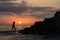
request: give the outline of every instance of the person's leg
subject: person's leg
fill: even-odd
[[[16,31],[16,28],[14,26],[14,31]]]
[[[13,31],[14,30],[13,26],[11,30]]]

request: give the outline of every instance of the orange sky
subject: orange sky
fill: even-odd
[[[20,24],[31,24],[35,22],[36,21],[42,21],[44,19],[40,18],[36,18],[31,16],[24,17],[15,15],[16,14],[11,15],[0,15],[0,23],[6,23],[10,24],[14,21],[15,21],[17,26],[17,24],[20,25],[18,22],[21,21],[22,23]],[[45,7],[53,7],[60,8],[60,3],[59,5],[60,1],[60,0],[25,0],[28,4],[26,5],[32,6]],[[15,2],[11,1],[14,3],[21,3],[22,0],[16,0]],[[0,1],[0,3],[1,3],[1,2]],[[29,15],[29,14],[28,13],[28,15]]]
[[[44,20],[40,18],[40,19],[32,17],[24,17],[26,18],[14,16],[5,15],[1,15],[0,18],[0,23],[2,23],[11,24],[14,20],[16,23],[16,25],[27,25],[32,24],[37,21],[41,21]],[[21,21],[21,24],[19,24],[19,21]]]

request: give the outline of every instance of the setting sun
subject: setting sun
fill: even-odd
[[[19,21],[19,25],[20,24],[23,22]]]

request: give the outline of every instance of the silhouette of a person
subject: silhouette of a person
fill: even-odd
[[[15,24],[15,20],[12,24],[12,31],[16,31]]]

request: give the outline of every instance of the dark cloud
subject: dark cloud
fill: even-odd
[[[23,12],[27,10],[27,8],[21,7],[9,6],[0,6],[0,12],[13,12],[17,14],[21,14],[19,13]]]
[[[25,4],[24,5],[20,4],[19,6],[9,6],[12,5],[12,3],[9,3],[10,5],[8,5],[8,3],[4,4],[4,6],[0,6],[0,12],[12,12],[12,13],[15,13],[16,15],[21,15],[21,14],[24,14],[25,16],[33,16],[33,17],[37,17],[37,18],[45,18],[45,17],[49,17],[52,16],[52,13],[54,13],[56,11],[55,8],[52,8],[52,7],[28,7],[28,6],[26,6]],[[10,13],[0,13],[0,15],[2,14],[2,15],[5,15],[5,14],[12,15]],[[24,12],[27,12],[27,13],[24,13]],[[1,3],[0,5],[2,5]],[[7,4],[7,6],[5,6]],[[15,3],[13,5],[15,4]],[[39,12],[39,13],[38,12]]]
[[[1,5],[6,6],[12,6],[20,3],[0,3],[0,6],[3,6]]]
[[[17,1],[15,0],[0,0],[1,1]]]
[[[46,18],[53,17],[53,16],[56,11],[56,9],[51,7],[34,7],[30,8],[30,11],[29,12],[24,14],[26,16],[32,16],[38,18]]]
[[[53,8],[52,7],[29,7],[26,5],[26,2],[24,1],[21,3],[20,4],[19,3],[11,3],[11,1],[16,1],[16,0],[0,0],[0,1],[5,1],[5,3],[0,3],[0,12],[12,12],[12,13],[15,13],[16,15],[19,15],[22,14],[23,12],[28,12],[29,15],[31,16],[42,17],[38,15],[42,15],[42,16],[46,14],[47,15],[48,13],[51,13],[54,12],[56,10]],[[11,15],[9,13],[0,13],[0,16],[2,14],[2,15],[5,15],[5,14]],[[13,6],[13,5],[19,4],[19,6]],[[24,15],[27,15],[27,13],[25,13]],[[6,2],[9,1],[10,3]],[[40,13],[37,13],[37,12],[40,12]],[[4,5],[2,6],[2,5]],[[28,11],[29,10],[29,11]],[[42,12],[42,13],[41,12]]]
[[[50,11],[48,12],[53,11],[54,11],[55,8],[51,7],[35,7],[31,8],[32,12],[39,11],[44,11],[42,12]]]
[[[19,12],[27,11],[29,8],[31,12],[41,11],[45,12],[47,11],[51,12],[49,11],[54,11],[53,8],[47,7],[35,7],[37,8],[33,7],[35,8],[30,7],[32,8],[24,7],[18,6],[20,7],[16,6],[18,7],[14,6],[0,6],[0,12],[14,12],[21,13]]]
[[[13,2],[15,1],[16,2],[18,0],[0,0],[0,6],[3,5],[8,5],[6,6],[18,4]]]
[[[33,8],[29,8],[31,9],[27,11],[29,12],[25,13],[24,13],[20,15],[26,16],[30,16],[38,18],[48,18],[53,17],[55,12],[56,12],[56,9],[51,7],[31,7]]]
[[[55,12],[46,13],[42,12],[42,14],[38,14],[32,15],[31,16],[38,18],[48,18],[53,17],[54,13]]]
[[[13,12],[16,13],[18,15],[27,10],[28,7],[26,7],[26,5],[23,3],[20,4],[20,3],[12,3],[11,2],[9,3],[7,2],[7,0],[6,1],[5,3],[0,3],[0,12]],[[4,0],[3,0],[4,1]],[[10,1],[10,0],[9,1]],[[12,1],[12,0],[11,0]],[[24,5],[23,5],[24,4]],[[17,6],[18,5],[18,6]],[[0,14],[1,14],[1,13]]]

